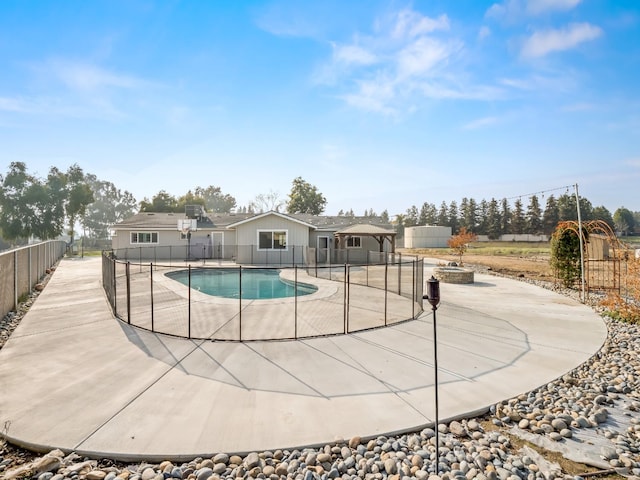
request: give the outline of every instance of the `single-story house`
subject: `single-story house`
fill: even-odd
[[[156,261],[171,259],[215,259],[232,260],[241,264],[265,264],[364,263],[370,260],[370,252],[394,253],[396,234],[391,225],[376,217],[323,216],[304,214],[285,214],[273,211],[264,213],[210,214],[199,208],[189,207],[185,213],[165,213],[141,212],[111,227],[112,235],[112,247],[117,258]]]

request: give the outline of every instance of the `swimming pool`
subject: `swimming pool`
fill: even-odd
[[[280,277],[279,270],[275,269],[243,268],[241,274],[238,268],[200,268],[191,270],[191,288],[208,295],[226,298],[240,298],[239,284],[242,277],[242,299],[272,299],[308,295],[316,292],[318,288],[313,285],[298,282],[296,289],[292,283],[284,282]],[[189,285],[189,270],[184,270],[166,273],[168,277],[185,285]]]

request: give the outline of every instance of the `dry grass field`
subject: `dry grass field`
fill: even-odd
[[[463,265],[478,265],[488,268],[497,273],[509,276],[530,278],[535,280],[554,281],[549,262],[550,254],[550,246],[548,242],[477,242],[472,244],[462,258]],[[450,248],[431,248],[429,249],[401,249],[402,253],[418,255],[424,257],[440,259],[444,263],[454,261],[459,263],[459,257]]]

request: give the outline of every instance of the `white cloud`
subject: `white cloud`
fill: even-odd
[[[128,89],[143,87],[149,83],[134,76],[115,72],[107,70],[98,66],[85,63],[60,60],[52,60],[46,64],[43,68],[56,77],[71,89],[85,91],[89,91],[112,87]]]
[[[536,16],[547,13],[557,11],[567,11],[576,7],[582,0],[506,0],[500,3],[495,3],[490,6],[485,13],[485,17],[503,21],[512,22],[521,20],[528,16]]]
[[[429,17],[411,9],[404,9],[379,19],[372,27],[372,32],[355,34],[351,42],[338,45],[332,43],[333,51],[331,59],[315,71],[314,80],[319,83],[332,86],[343,86],[343,91],[336,95],[349,105],[360,109],[394,115],[400,112],[409,112],[416,108],[422,98],[468,98],[467,88],[459,82],[461,77],[449,71],[463,52],[464,44],[449,34],[449,20],[446,14],[435,17]]]
[[[504,20],[510,22],[515,21],[523,15],[524,7],[522,0],[505,0],[504,2],[492,4],[485,13],[485,17],[498,20]]]
[[[543,31],[536,31],[529,37],[525,41],[521,50],[521,56],[529,58],[541,57],[555,51],[562,51],[571,49],[584,42],[593,40],[601,36],[603,33],[602,29],[588,23],[574,23],[563,29],[551,29]]]
[[[579,112],[590,111],[595,109],[595,105],[589,103],[584,102],[578,103],[562,106],[560,110],[564,112]]]
[[[449,30],[449,20],[446,14],[441,15],[437,18],[430,18],[410,9],[404,9],[398,13],[394,20],[395,24],[391,32],[391,37],[395,39],[413,38],[439,30]]]
[[[29,113],[33,110],[33,106],[29,104],[22,99],[5,97],[0,97],[0,111],[5,111],[17,113]]]
[[[625,161],[626,164],[632,167],[636,167],[640,168],[640,157],[636,157],[638,158],[631,158]]]
[[[428,37],[421,37],[398,52],[396,58],[398,73],[399,77],[406,77],[431,73],[434,68],[450,57],[453,52],[453,46]]]
[[[526,8],[527,12],[534,15],[537,15],[551,11],[564,11],[574,9],[582,0],[528,0]]]
[[[489,116],[474,120],[464,125],[463,124],[463,129],[468,130],[473,130],[490,126],[495,124],[498,122],[498,118],[493,116]]]
[[[482,26],[479,30],[478,32],[478,36],[477,37],[479,41],[481,41],[490,36],[492,32],[490,28],[486,26]]]
[[[356,45],[346,45],[344,46],[334,46],[334,59],[335,61],[350,65],[368,65],[376,63],[377,59],[376,55],[363,47]]]

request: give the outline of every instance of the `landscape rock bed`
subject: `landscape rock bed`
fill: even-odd
[[[312,480],[316,479],[357,478],[376,480],[389,479],[524,480],[566,478],[578,479],[589,476],[586,467],[578,465],[579,471],[569,472],[546,458],[546,450],[541,452],[516,440],[519,431],[557,445],[568,444],[584,430],[597,435],[606,442],[593,462],[585,462],[610,473],[615,471],[635,479],[640,478],[640,362],[640,329],[638,325],[607,320],[608,337],[601,350],[587,362],[558,379],[529,392],[493,405],[486,417],[466,419],[438,425],[441,443],[436,472],[435,433],[431,428],[407,434],[364,440],[358,437],[331,443],[320,448],[283,449],[238,455],[220,453],[186,462],[139,463],[129,464],[103,459],[97,460],[55,450],[41,457],[0,441],[0,476],[6,479],[31,478],[38,480],[156,480],[179,479],[206,480],[243,478]],[[12,331],[27,310],[26,306],[2,322],[2,331]],[[620,410],[630,419],[625,429],[609,422],[613,408]],[[575,296],[576,292],[563,292]]]

